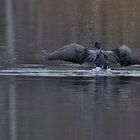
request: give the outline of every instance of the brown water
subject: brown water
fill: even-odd
[[[139,0],[116,0],[61,0],[57,1],[47,0],[33,0],[1,0],[0,5],[1,6],[0,11],[0,44],[1,48],[6,48],[6,53],[10,60],[8,61],[23,63],[43,63],[40,59],[40,51],[45,49],[49,52],[61,47],[67,44],[72,42],[76,42],[90,48],[94,47],[94,41],[99,41],[103,44],[103,49],[112,49],[118,47],[123,44],[127,45],[131,48],[139,53],[140,51],[139,45],[140,43],[139,37],[140,35],[139,27],[140,23],[140,4]]]
[[[44,63],[41,57],[41,51],[45,49],[50,52],[66,44],[73,42],[79,43],[87,47],[92,48],[95,41],[101,41],[104,50],[111,49],[118,47],[124,43],[139,54],[140,50],[139,46],[140,42],[139,38],[140,34],[139,28],[140,22],[140,2],[137,0],[62,0],[57,1],[49,0],[0,0],[0,62],[1,66],[0,71],[0,140],[88,140],[140,140],[140,67],[135,67],[125,68],[125,73],[121,68],[110,75],[99,75],[90,71],[91,68],[87,66],[81,66],[73,64],[57,63],[49,63],[45,66],[39,65]],[[86,71],[73,71],[81,69]],[[63,70],[70,70],[68,71],[61,71]]]

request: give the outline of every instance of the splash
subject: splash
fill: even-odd
[[[16,76],[38,76],[42,77],[40,76],[49,77],[87,77],[104,76],[110,77],[121,76],[127,76],[136,77],[140,77],[140,71],[128,70],[110,70],[112,69],[103,70],[97,67],[97,68],[90,70],[52,70],[44,68],[17,68],[1,69],[0,71],[0,75],[5,75],[9,76],[7,75]]]

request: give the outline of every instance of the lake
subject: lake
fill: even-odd
[[[92,139],[98,140],[105,139],[103,140],[133,139],[138,140],[140,136],[140,127],[139,123],[140,113],[140,96],[139,92],[140,88],[140,75],[138,72],[134,74],[131,69],[131,73],[122,70],[114,71],[112,69],[112,75],[103,73],[96,73],[92,70],[55,70],[37,67],[29,68],[19,68],[0,70],[0,119],[0,136],[2,140],[19,140],[39,140],[37,139],[64,140],[79,140]],[[123,76],[118,74],[119,72],[123,72]]]
[[[116,0],[62,0],[58,1],[44,0],[1,0],[0,3],[0,140],[77,140],[140,140],[140,66],[124,67],[112,66],[107,72],[99,71],[92,67],[87,65],[80,66],[72,63],[58,62],[52,62],[44,63],[42,56],[42,50],[46,50],[47,52],[51,52],[71,42],[75,42],[93,49],[95,41],[100,41],[104,50],[110,50],[118,47],[124,44],[128,46],[140,56],[139,38],[140,34],[139,30],[140,20],[140,2],[137,0]]]

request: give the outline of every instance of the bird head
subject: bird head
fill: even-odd
[[[99,42],[95,42],[95,46],[96,50],[100,50],[101,48],[101,43]]]

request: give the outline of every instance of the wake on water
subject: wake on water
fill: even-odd
[[[27,68],[17,68],[1,69],[0,71],[0,75],[15,76],[34,76],[55,77],[87,77],[104,76],[112,77],[119,76],[127,76],[136,77],[140,77],[140,71],[132,70],[110,70],[112,69],[103,70],[99,67],[94,68],[96,69],[88,70],[53,70],[45,68],[29,68],[25,67]]]

